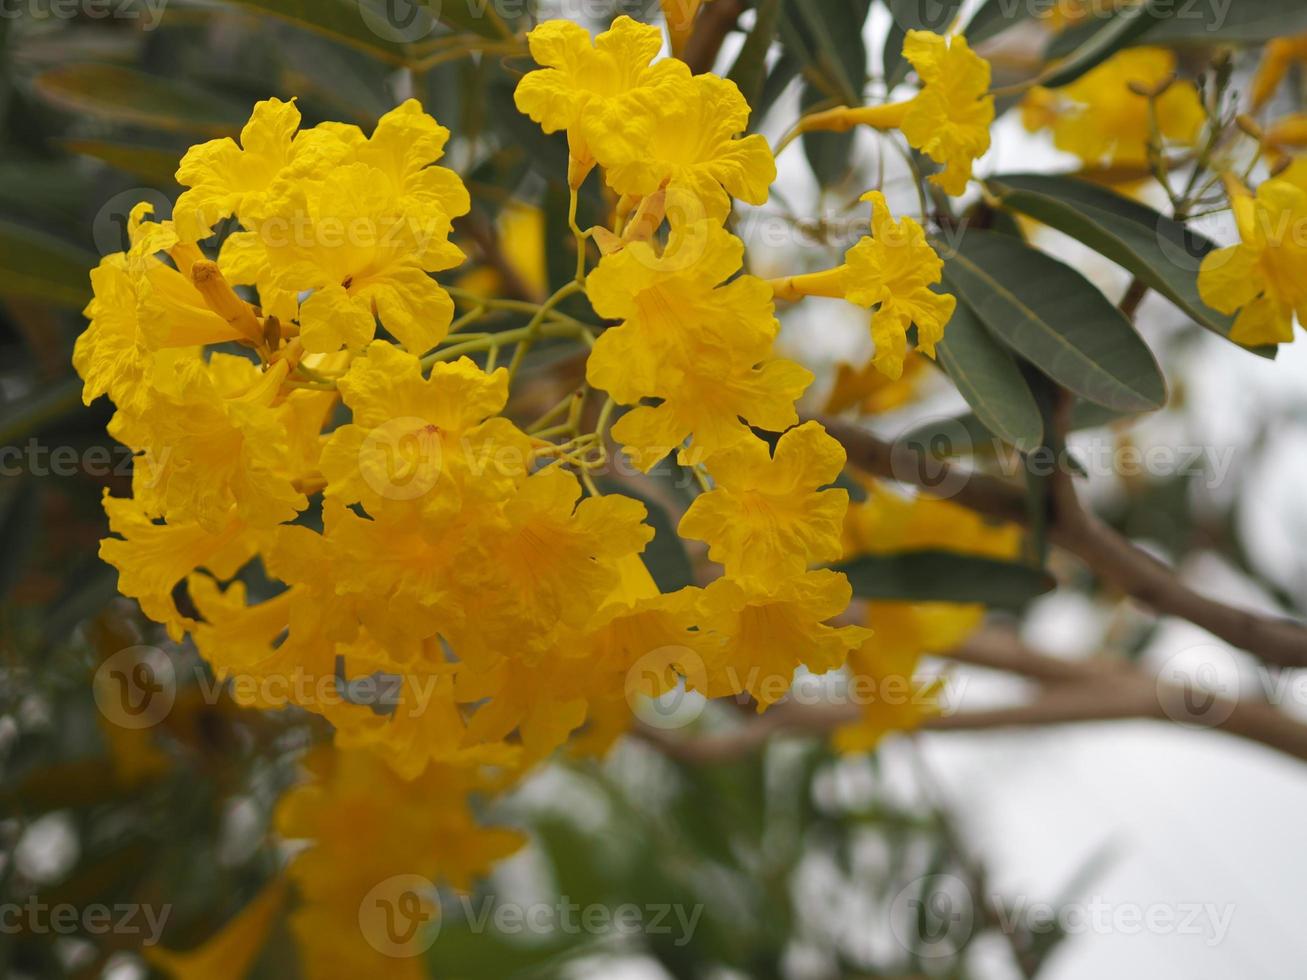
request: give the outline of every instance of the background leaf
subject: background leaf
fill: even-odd
[[[1217,247],[1211,240],[1143,204],[1124,197],[1107,188],[1073,177],[1006,173],[986,182],[995,195],[1008,207],[1055,228],[1112,260],[1168,299],[1202,326],[1228,339],[1234,320],[1204,305],[1197,290],[1197,272],[1203,258]],[[1274,356],[1274,347],[1257,349],[1257,353]]]
[[[848,576],[856,597],[873,600],[895,601],[981,603],[1000,608],[1015,609],[1055,587],[1052,578],[1041,570],[1022,564],[944,551],[925,550],[862,557],[833,567]]]
[[[960,301],[937,349],[939,361],[984,426],[991,432],[1023,451],[1030,451],[1042,442],[1044,429],[1039,410],[1013,355],[993,338],[966,302]]]
[[[1105,407],[1125,411],[1152,411],[1166,404],[1166,383],[1151,352],[1122,313],[1078,271],[1008,235],[973,229],[962,236],[955,251],[945,257],[945,282],[959,297],[967,302],[992,333],[1069,390]]]

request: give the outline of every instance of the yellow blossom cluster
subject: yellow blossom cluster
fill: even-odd
[[[372,974],[380,952],[350,926],[375,883],[404,872],[461,887],[518,844],[515,834],[477,825],[466,797],[504,787],[562,745],[601,753],[630,725],[630,702],[683,684],[713,697],[750,695],[760,711],[786,696],[797,669],[839,669],[872,635],[861,626],[831,625],[852,600],[846,576],[821,566],[839,559],[848,494],[831,486],[846,465],[841,444],[796,411],[811,372],[776,355],[775,297],[786,290],[744,272],[744,244],[726,227],[733,200],[764,203],[776,169],[768,144],[745,131],[750,109],[734,83],[658,56],[659,31],[623,17],[595,40],[571,22],[544,22],[528,38],[540,67],[521,78],[516,103],[548,132],[567,132],[573,194],[597,170],[615,202],[613,227],[581,232],[578,278],[533,310],[529,326],[500,333],[460,334],[481,308],[454,322],[455,301],[433,276],[462,262],[450,232],[470,201],[460,177],[439,165],[449,134],[412,99],[382,117],[372,132],[331,122],[304,129],[294,102],[260,101],[240,135],[192,147],[177,170],[183,192],[169,221],[140,204],[130,215],[127,249],[101,261],[75,359],[88,401],[107,394],[117,406],[110,431],[138,454],[131,497],[104,497],[111,531],[100,552],[119,571],[119,588],[178,640],[187,635],[242,706],[309,710],[331,722],[334,744],[280,809],[282,834],[311,841],[288,869],[300,895],[292,927],[305,938],[305,975]],[[893,221],[883,196],[872,194],[873,230],[822,283],[873,314],[878,367],[897,377],[912,324],[926,354],[940,338],[954,299],[936,292],[941,264],[915,221]],[[724,573],[709,584],[662,594],[640,556],[654,534],[640,500],[597,492],[592,452],[610,437],[645,472],[670,455],[704,485],[678,527],[683,537],[704,542]],[[545,417],[532,424],[507,414],[521,356],[542,330],[589,342],[586,385],[610,398],[597,432],[557,443]],[[608,326],[596,335],[555,307],[580,293]],[[518,344],[511,365],[496,366],[500,345]],[[407,813],[444,823],[397,827]],[[589,246],[601,257],[586,275]],[[796,276],[786,298],[805,294]]]

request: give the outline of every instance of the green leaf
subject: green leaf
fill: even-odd
[[[152,146],[100,139],[69,139],[61,141],[64,147],[71,152],[96,158],[124,172],[143,179],[156,188],[175,188],[175,173],[185,149],[168,149]]]
[[[755,5],[756,17],[754,26],[729,72],[729,78],[737,84],[750,106],[757,106],[762,94],[767,73],[766,58],[776,34],[781,10],[781,0],[761,0]],[[755,108],[752,128],[756,128],[762,113]]]
[[[988,0],[972,18],[965,29],[964,34],[970,44],[974,46],[999,35],[1011,27],[1028,19],[1034,15],[1033,5],[1022,0]]]
[[[1166,385],[1155,358],[1124,315],[1078,271],[1008,235],[968,230],[945,260],[945,283],[972,309],[993,334],[1070,391],[1105,407],[1125,412],[1152,411],[1165,405]]]
[[[1088,246],[1135,275],[1148,286],[1164,296],[1202,326],[1227,339],[1234,320],[1204,305],[1197,290],[1197,272],[1204,257],[1218,247],[1210,240],[1153,209],[1096,184],[1070,177],[1029,174],[1004,174],[987,181],[989,188],[1005,205],[1062,232]],[[1256,353],[1273,356],[1275,347],[1257,349]]]
[[[849,174],[853,157],[853,148],[856,137],[854,132],[806,132],[801,139],[804,154],[819,186],[830,187],[837,185]],[[804,114],[818,107],[825,107],[830,104],[821,91],[806,82],[800,93],[800,113]]]
[[[924,550],[861,557],[833,567],[848,576],[855,597],[880,601],[978,603],[1008,609],[1017,609],[1039,595],[1049,591],[1056,585],[1048,574],[1029,565],[945,551]]]
[[[414,60],[414,44],[430,37],[435,32],[436,22],[431,13],[419,3],[390,0],[231,0],[236,4],[365,51],[392,64],[404,64]]]
[[[1040,84],[1052,88],[1069,84],[1108,59],[1119,50],[1138,41],[1141,36],[1156,27],[1160,18],[1174,12],[1170,0],[1160,5],[1153,0],[1146,0],[1123,8],[1100,20],[1092,21],[1062,36],[1062,44],[1067,37],[1079,41],[1072,49],[1062,57],[1058,41],[1050,49],[1050,53],[1057,58],[1057,63],[1040,77]]]
[[[870,7],[870,0],[823,4],[787,0],[782,11],[780,30],[786,49],[794,53],[804,67],[805,84],[800,94],[801,111],[838,104],[861,105],[867,74],[867,54],[861,31]],[[837,184],[849,173],[854,133],[807,133],[802,139],[805,154],[819,183],[825,188]]]
[[[1219,4],[1212,0],[1208,2],[1182,4],[1173,16],[1157,26],[1147,39],[1149,44],[1197,44],[1210,45],[1226,43],[1253,45],[1307,31],[1307,7],[1299,0],[1234,0]]]
[[[1013,354],[993,338],[968,305],[960,301],[937,349],[939,361],[979,419],[988,430],[1024,452],[1029,452],[1042,443],[1044,428],[1038,407]]]
[[[887,0],[892,19],[883,50],[883,70],[888,90],[892,90],[906,78],[910,66],[903,57],[902,52],[907,33],[911,30],[928,30],[944,35],[961,7],[961,0]]]
[[[89,271],[96,263],[95,256],[61,240],[19,225],[0,221],[0,295],[30,299],[80,310],[91,298]]]
[[[786,0],[782,13],[781,32],[786,48],[794,52],[806,67],[822,81],[817,87],[826,99],[836,99],[847,105],[860,105],[867,76],[867,55],[862,32],[870,7],[870,0],[849,0],[837,3],[814,3],[809,0]]]
[[[84,63],[65,65],[45,71],[34,80],[34,87],[45,99],[71,111],[90,114],[103,119],[162,130],[220,136],[236,134],[249,111],[178,79],[160,77],[114,65]]]

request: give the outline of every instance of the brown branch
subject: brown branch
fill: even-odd
[[[742,0],[716,0],[705,4],[698,16],[694,29],[682,53],[682,58],[690,67],[694,75],[712,71],[725,38],[736,26],[739,17],[746,7]]]
[[[1055,483],[1054,509],[1046,532],[1050,541],[1083,561],[1094,573],[1160,614],[1181,617],[1271,664],[1283,667],[1307,667],[1307,626],[1298,621],[1238,608],[1199,593],[1180,581],[1174,570],[1129,541],[1082,507],[1069,476]],[[914,485],[926,493],[943,497],[983,515],[1026,525],[1029,518],[1024,491],[1017,485],[989,475],[969,473],[953,464],[928,460],[910,446],[886,443],[857,426],[835,419],[821,419],[827,430],[845,446],[851,466],[870,474]]]
[[[945,657],[954,661],[1028,677],[1041,683],[1040,694],[1026,705],[935,715],[920,726],[926,732],[982,731],[1133,719],[1181,723],[1218,730],[1256,743],[1307,762],[1307,727],[1267,702],[1201,697],[1201,711],[1185,716],[1193,694],[1171,683],[1162,683],[1130,664],[1105,658],[1071,661],[1041,654],[1025,648],[1013,634],[1004,631],[984,630]],[[647,727],[637,733],[670,757],[693,764],[713,764],[738,760],[760,749],[774,735],[784,733],[824,735],[858,720],[862,711],[855,705],[815,706],[787,702],[776,706],[735,731],[687,739]]]

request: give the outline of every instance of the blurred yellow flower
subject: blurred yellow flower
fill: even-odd
[[[1149,165],[1148,146],[1153,130],[1148,96],[1139,94],[1135,89],[1152,90],[1174,76],[1177,65],[1176,54],[1165,48],[1131,48],[1120,52],[1067,86],[1052,90],[1034,88],[1023,103],[1023,122],[1030,131],[1051,127],[1056,147],[1079,157],[1088,166],[1143,167]],[[1195,144],[1207,119],[1196,88],[1188,81],[1175,81],[1155,100],[1158,137],[1183,146]]]
[[[849,654],[870,636],[870,631],[856,626],[832,627],[825,622],[846,610],[852,593],[847,578],[830,570],[819,570],[781,580],[770,589],[721,577],[706,588],[701,598],[700,627],[718,635],[718,645],[708,648],[706,692],[709,697],[733,696],[747,690],[757,702],[760,712],[789,693],[795,670],[800,666],[819,674],[840,668]]]

